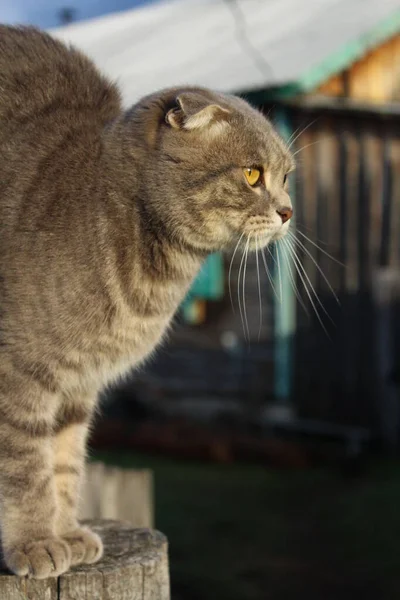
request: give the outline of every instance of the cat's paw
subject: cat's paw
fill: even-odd
[[[19,576],[27,576],[39,579],[51,577],[56,577],[68,570],[71,564],[71,550],[68,544],[60,538],[53,537],[45,539],[18,544],[4,551],[4,560],[8,568],[15,574]]]
[[[90,564],[97,562],[103,556],[103,545],[100,537],[96,534],[86,527],[79,527],[73,531],[62,535],[62,538],[67,542],[70,547],[72,556],[72,565],[81,564],[81,563]]]

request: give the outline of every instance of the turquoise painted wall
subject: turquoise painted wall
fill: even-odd
[[[293,338],[296,328],[296,298],[291,283],[287,262],[283,257],[283,248],[280,252],[280,274],[277,268],[274,269],[275,286],[276,290],[282,289],[282,297],[281,302],[274,296],[274,361],[275,371],[274,390],[276,400],[286,402],[290,399],[293,387],[294,367],[294,342]],[[277,107],[274,112],[274,123],[283,139],[288,140],[292,134],[289,111],[284,107]],[[290,184],[290,194],[292,203],[295,208],[295,184],[293,175]],[[291,224],[291,231],[295,225]]]
[[[192,304],[197,300],[217,300],[222,298],[224,294],[224,271],[223,258],[221,254],[217,253],[209,256],[204,263],[187,296],[181,306],[183,317],[187,322],[192,322],[193,316]]]

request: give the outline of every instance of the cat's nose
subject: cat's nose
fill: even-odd
[[[283,224],[287,222],[292,216],[293,215],[293,211],[292,209],[288,207],[284,207],[277,210],[277,212],[280,216]]]

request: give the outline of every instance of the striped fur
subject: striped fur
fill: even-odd
[[[84,464],[86,439],[99,390],[145,360],[164,338],[173,316],[207,253],[231,247],[243,232],[250,234],[254,223],[266,231],[265,243],[279,233],[282,226],[275,209],[290,201],[281,181],[292,163],[288,151],[267,120],[242,100],[199,88],[166,90],[148,97],[124,113],[117,88],[98,73],[88,58],[35,29],[0,26],[0,489],[0,523],[4,557],[9,568],[16,574],[38,577],[56,576],[78,562],[95,562],[102,554],[101,540],[77,522],[77,507]],[[242,167],[264,164],[270,175],[269,189],[251,189],[244,180]]]

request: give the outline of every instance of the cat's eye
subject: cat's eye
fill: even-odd
[[[260,183],[261,183],[261,170],[256,168],[244,168],[243,171],[246,179],[250,186],[254,187],[255,186]]]
[[[285,185],[287,181],[287,174],[285,174],[284,177],[283,181],[283,185]]]

